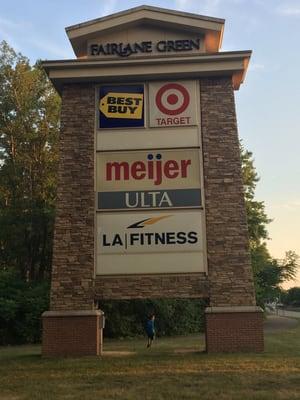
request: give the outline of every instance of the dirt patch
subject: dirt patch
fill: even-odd
[[[195,348],[180,348],[182,349],[178,348],[180,349],[175,349],[174,352],[176,354],[192,354],[190,353],[199,354],[203,352],[203,351],[200,350]]]
[[[136,354],[136,352],[130,351],[103,351],[102,356],[105,357],[124,357],[131,356]]]

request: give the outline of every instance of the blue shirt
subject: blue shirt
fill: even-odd
[[[155,333],[154,324],[154,320],[150,319],[152,320],[148,319],[146,325],[146,331],[148,335],[153,335]]]

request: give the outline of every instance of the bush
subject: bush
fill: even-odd
[[[145,325],[147,317],[150,313],[155,313],[156,317],[155,325],[158,336],[182,335],[200,332],[204,330],[204,309],[206,305],[205,300],[195,299],[160,299],[156,300],[134,300],[112,301],[101,301],[100,308],[105,312],[106,324],[103,334],[107,337],[115,338],[135,336],[145,334]]]
[[[49,308],[49,286],[48,282],[29,283],[23,281],[17,273],[13,271],[0,271],[0,345],[31,343],[35,343],[41,341],[41,313]]]

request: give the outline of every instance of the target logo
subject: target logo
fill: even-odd
[[[196,107],[196,83],[193,81],[175,81],[177,82],[157,83],[150,83],[149,87],[150,113],[150,126],[153,127],[175,126],[192,125],[196,125],[197,121],[195,113]]]
[[[158,108],[162,113],[169,115],[176,115],[180,114],[184,112],[188,106],[190,102],[190,97],[187,89],[183,86],[177,83],[170,83],[161,87],[157,92],[155,101]]]

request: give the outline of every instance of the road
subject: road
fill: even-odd
[[[281,316],[282,317],[286,317],[299,318],[300,320],[300,312],[298,311],[292,311],[280,309],[277,310],[277,315]]]
[[[264,330],[267,332],[271,331],[275,331],[286,330],[294,328],[298,325],[299,321],[297,319],[284,317],[275,315],[268,315],[264,323]]]

